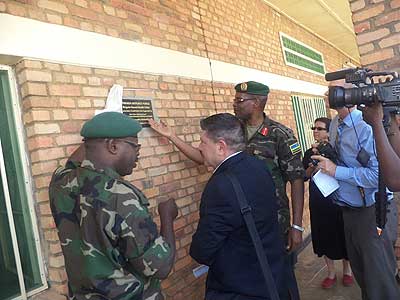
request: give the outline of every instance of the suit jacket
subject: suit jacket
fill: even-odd
[[[272,178],[263,162],[245,153],[241,152],[222,163],[211,177],[203,192],[200,207],[200,218],[197,230],[193,236],[190,254],[196,261],[210,267],[207,280],[207,290],[236,294],[245,297],[258,297],[262,299],[268,299],[268,292],[250,235],[244,222],[233,186],[226,174],[227,170],[232,173],[238,178],[251,209],[254,219],[278,289],[278,294],[286,294],[284,279],[286,270],[284,244],[279,229],[277,217],[277,207],[278,201],[275,195],[275,189]]]

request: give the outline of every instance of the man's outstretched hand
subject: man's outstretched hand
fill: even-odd
[[[161,135],[165,137],[169,138],[175,135],[175,134],[171,127],[161,120],[158,122],[153,119],[149,119],[148,121],[152,129],[154,130]]]

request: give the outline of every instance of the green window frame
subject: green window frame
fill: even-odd
[[[322,76],[324,76],[325,72],[325,68],[324,59],[322,53],[303,43],[281,32],[280,33],[280,38],[283,55],[285,62],[285,64],[296,68]]]
[[[313,126],[315,118],[323,117],[327,117],[326,104],[324,98],[319,96],[296,95],[291,96],[294,111],[296,126],[298,134],[298,137],[302,150],[303,155],[305,151],[310,148],[314,140],[313,134],[311,128]]]

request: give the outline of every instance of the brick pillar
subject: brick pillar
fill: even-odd
[[[400,71],[400,0],[350,0],[350,4],[353,15],[352,17],[361,59],[362,66],[371,68],[376,71],[381,70],[385,70]]]
[[[349,0],[353,15],[352,17],[361,59],[362,66],[370,68],[376,71],[396,71],[400,73],[400,0]],[[400,260],[400,237],[396,245],[396,255],[399,262]]]

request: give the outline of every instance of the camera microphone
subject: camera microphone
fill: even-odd
[[[328,81],[333,81],[341,79],[345,79],[347,74],[351,74],[356,72],[359,69],[355,68],[347,68],[349,69],[344,69],[337,71],[325,74],[325,80]]]

